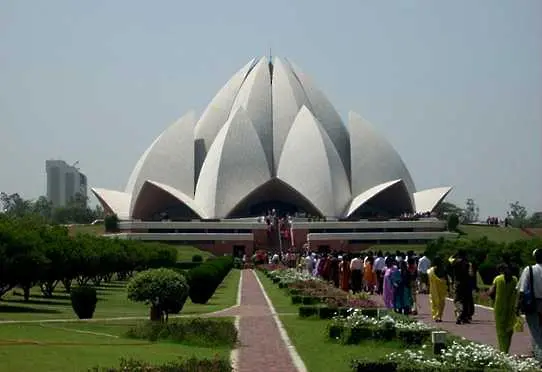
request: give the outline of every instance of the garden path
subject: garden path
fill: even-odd
[[[240,301],[239,307],[227,310],[219,315],[226,316],[239,316],[239,335],[240,343],[234,363],[235,371],[240,372],[266,371],[271,372],[305,372],[306,368],[289,339],[262,285],[253,270],[242,270],[242,279]]]
[[[428,295],[417,295],[418,309],[418,314],[415,318],[425,323],[445,330],[453,334],[473,341],[491,345],[498,347],[493,310],[484,306],[476,305],[475,313],[471,324],[457,325],[455,322],[454,305],[452,299],[447,299],[445,310],[442,323],[436,323],[432,320],[429,299]],[[526,325],[523,332],[515,333],[513,337],[510,352],[511,354],[526,355],[530,355],[532,352],[530,335]],[[380,296],[374,296],[374,300],[383,305],[383,303]]]

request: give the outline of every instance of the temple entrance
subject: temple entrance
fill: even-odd
[[[243,245],[234,245],[233,248],[233,257],[242,258],[245,254],[245,246]]]

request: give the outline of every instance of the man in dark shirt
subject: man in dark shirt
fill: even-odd
[[[470,323],[472,315],[471,310],[474,302],[472,290],[473,290],[472,285],[470,265],[465,252],[466,251],[460,250],[457,255],[452,265],[452,273],[454,284],[454,299],[456,318],[456,323],[459,324]]]

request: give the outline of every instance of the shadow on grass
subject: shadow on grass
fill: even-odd
[[[70,302],[64,301],[55,301],[47,299],[39,300],[29,299],[31,300],[26,301],[23,299],[18,299],[14,300],[7,300],[3,302],[9,303],[13,303],[25,305],[56,305],[65,306],[70,305]]]
[[[31,307],[20,306],[6,305],[0,305],[0,314],[5,313],[36,313],[53,314],[60,313],[60,311],[52,309],[35,308]]]

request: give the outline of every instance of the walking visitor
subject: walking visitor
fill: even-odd
[[[392,278],[398,269],[395,265],[395,263],[392,257],[388,257],[386,261],[386,268],[383,280],[383,300],[386,308],[390,309],[394,309],[394,297],[395,289],[392,280]]]
[[[500,351],[508,353],[511,343],[517,316],[516,314],[517,294],[517,285],[518,281],[516,277],[512,275],[510,268],[506,263],[499,266],[499,274],[494,280],[492,286],[489,291],[489,295],[494,301],[494,313],[497,336]]]
[[[443,261],[440,257],[436,257],[433,266],[427,272],[428,278],[432,319],[436,322],[442,322],[442,319],[446,303],[446,299],[448,291],[448,276]]]
[[[536,264],[525,268],[522,273],[518,284],[519,298],[519,304],[518,308],[525,314],[526,322],[532,337],[534,355],[537,360],[542,361],[542,249],[536,249],[533,253]]]

